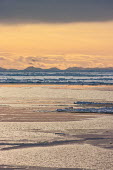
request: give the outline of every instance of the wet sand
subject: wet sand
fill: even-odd
[[[11,107],[3,106],[1,107],[0,108],[0,122],[54,122],[61,121],[59,122],[70,121],[76,121],[91,118],[96,117],[100,114],[96,114],[92,113],[93,114],[87,113],[82,114],[78,113],[59,113],[55,111],[53,112],[40,112],[38,111],[43,109],[42,107],[38,108],[40,107],[23,107],[20,108],[16,107]],[[51,107],[52,110],[55,110],[59,107],[55,107],[53,108]],[[48,109],[49,108],[44,107],[44,111]],[[101,114],[100,115],[101,117]]]
[[[68,104],[72,106],[74,102],[78,100],[97,101],[113,101],[113,93],[112,88],[106,87],[102,90],[103,87],[72,87],[64,86],[64,88],[59,86],[15,86],[11,85],[9,86],[1,86],[0,91],[0,169],[37,169],[42,170],[71,169],[80,170],[82,169],[87,170],[91,169],[100,170],[105,170],[107,169],[112,170],[113,164],[113,117],[112,115],[88,113],[89,114],[83,113],[57,113],[55,110],[58,108],[65,108]]]
[[[0,134],[1,138],[0,149],[1,147],[0,155],[0,159],[1,165],[5,165],[25,167],[33,167],[33,166],[37,167],[64,168],[75,168],[92,169],[96,169],[96,170],[100,169],[105,170],[107,169],[112,170],[113,164],[113,121],[113,117],[111,115],[79,121],[57,122],[28,122],[30,123],[24,122],[6,122],[0,123]]]

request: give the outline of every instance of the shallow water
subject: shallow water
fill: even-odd
[[[48,106],[51,105],[61,105],[68,104],[66,105],[73,104],[74,104],[75,101],[91,101],[102,102],[113,101],[113,87],[111,86],[75,86],[61,85],[63,86],[57,85],[8,85],[1,85],[0,88],[0,105],[19,105],[44,105]],[[104,92],[103,90],[104,88]]]

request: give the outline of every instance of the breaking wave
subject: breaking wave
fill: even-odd
[[[97,72],[95,71],[91,72],[87,71],[83,72],[84,71],[68,72],[16,72],[18,71],[13,72],[9,71],[11,72],[0,72],[0,83],[8,84],[12,83],[10,84],[64,84],[81,85],[113,85],[113,72]]]

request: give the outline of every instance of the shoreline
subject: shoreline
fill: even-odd
[[[83,86],[61,85],[63,86],[57,85],[20,85],[16,85],[12,84],[14,85],[7,85],[1,86],[0,84],[0,95],[1,93],[0,100],[0,122],[6,122],[4,121],[14,122],[12,121],[23,122],[33,122],[41,122],[68,121],[74,121],[86,119],[105,115],[106,114],[98,113],[80,113],[58,112],[55,110],[59,109],[63,109],[66,107],[75,106],[74,103],[76,101],[85,101],[106,102],[113,102],[113,85],[112,87],[104,86]]]

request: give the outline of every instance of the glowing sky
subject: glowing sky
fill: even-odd
[[[63,68],[72,67],[113,67],[113,11],[113,1],[109,0],[55,0],[1,0],[0,3],[0,67],[9,68],[17,68],[22,69],[29,66],[39,67],[44,68],[57,67],[63,69]]]

